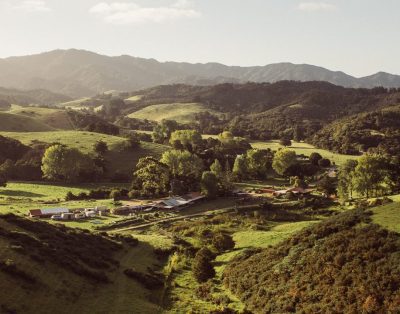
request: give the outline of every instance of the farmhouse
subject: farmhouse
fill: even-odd
[[[29,214],[28,212],[29,217],[34,218],[49,218],[54,215],[61,215],[65,213],[69,213],[69,212],[68,208],[51,208],[47,209],[35,209],[29,210]]]

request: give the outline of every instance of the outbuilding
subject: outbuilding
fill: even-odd
[[[49,218],[54,215],[61,215],[65,213],[69,213],[69,209],[67,208],[49,208],[47,209],[35,209],[29,210],[29,213],[28,213],[31,218]]]

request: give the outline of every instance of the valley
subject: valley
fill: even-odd
[[[280,82],[275,84],[259,84],[204,86],[170,85],[127,93],[113,92],[49,105],[14,103],[0,113],[0,240],[2,244],[0,264],[1,287],[15,292],[0,299],[1,311],[8,313],[36,313],[40,308],[61,313],[79,312],[146,313],[242,313],[319,311],[334,308],[341,312],[364,310],[393,311],[398,301],[398,291],[392,288],[397,276],[395,251],[398,245],[399,201],[398,163],[393,154],[397,135],[389,132],[397,125],[385,112],[396,110],[398,91],[345,89],[321,83]],[[345,289],[346,264],[370,275],[349,286],[344,302],[328,300],[326,286],[332,272],[341,280],[333,281],[337,290]],[[350,253],[355,247],[360,256],[367,256],[367,265],[378,265],[372,256],[379,254],[379,264],[389,275],[378,279]],[[354,290],[373,280],[388,288],[378,292],[364,290],[358,302],[352,302]],[[356,120],[352,133],[344,132],[338,145],[324,134]],[[334,256],[326,256],[326,243],[336,243],[348,234],[356,240],[343,242]],[[310,275],[321,262],[315,255],[338,264],[318,276]],[[287,268],[309,284],[299,286],[291,281],[289,288],[280,282],[287,277]],[[361,130],[374,136],[374,141],[355,137]],[[336,107],[325,108],[328,94],[335,99]],[[308,267],[305,273],[298,272],[297,257]],[[356,246],[370,236],[371,246]],[[321,291],[317,302],[309,300],[315,291]],[[365,123],[376,117],[381,118],[375,126]],[[45,297],[38,292],[47,288],[51,292]],[[375,244],[385,248],[375,252],[371,249]],[[258,298],[259,294],[268,295],[268,301]]]

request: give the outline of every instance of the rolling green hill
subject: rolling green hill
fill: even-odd
[[[194,114],[204,112],[209,112],[218,115],[216,111],[207,109],[206,107],[201,104],[195,103],[173,103],[169,104],[162,104],[152,105],[132,113],[127,116],[131,118],[152,120],[155,121],[160,121],[164,119],[170,120],[174,120],[180,123],[189,123],[194,121]]]
[[[31,118],[52,128],[59,129],[69,130],[73,129],[73,126],[68,115],[67,111],[59,109],[52,108],[32,107],[27,107],[13,106],[9,113],[14,114],[20,116],[25,116]]]
[[[347,155],[331,152],[327,150],[317,148],[310,144],[302,142],[298,142],[292,141],[292,145],[286,148],[295,151],[297,155],[303,154],[308,157],[311,153],[316,152],[320,154],[323,158],[327,158],[339,165],[343,164],[346,161],[350,159],[358,159],[360,156]],[[278,140],[273,140],[269,141],[261,142],[263,141],[252,142],[251,144],[253,148],[262,149],[270,149],[276,151],[284,147],[280,144]]]
[[[17,139],[23,143],[29,145],[35,142],[39,141],[47,143],[59,143],[76,148],[85,153],[92,152],[94,144],[101,139],[109,145],[109,152],[105,155],[110,164],[109,169],[110,173],[114,173],[117,171],[124,173],[130,176],[139,158],[144,157],[149,155],[159,157],[162,153],[170,148],[167,146],[159,144],[145,142],[141,142],[141,146],[133,150],[131,149],[124,149],[123,144],[127,141],[124,138],[116,136],[107,135],[99,133],[80,131],[53,131],[49,132],[0,132],[0,135]]]
[[[3,112],[0,112],[0,131],[11,132],[32,132],[49,131],[53,129],[53,128],[46,124],[36,119],[29,116],[15,114]]]
[[[147,243],[141,242],[135,246],[130,244],[123,238],[118,239],[89,233],[76,229],[71,229],[61,226],[51,225],[45,222],[33,221],[12,215],[1,215],[0,220],[0,288],[2,292],[0,300],[0,313],[152,313],[160,313],[158,303],[161,288],[149,290],[137,280],[128,277],[124,274],[124,270],[132,268],[141,273],[147,273],[149,268],[156,271],[162,267],[162,261],[158,260],[153,252],[153,247]]]

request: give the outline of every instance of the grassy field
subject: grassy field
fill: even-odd
[[[59,105],[60,107],[73,108],[82,106],[86,101],[90,100],[91,99],[86,97],[84,98],[78,99],[67,102],[61,103]]]
[[[316,152],[325,158],[327,158],[339,165],[343,164],[346,160],[351,159],[358,159],[358,156],[346,155],[334,153],[323,149],[319,149],[309,144],[302,142],[295,142],[293,141],[291,146],[287,148],[294,150],[298,154],[303,154],[309,156],[312,152]],[[252,147],[260,149],[266,149],[277,150],[284,147],[280,145],[278,140],[274,140],[272,141],[265,141],[267,142],[256,141],[251,143]]]
[[[53,108],[29,107],[22,107],[18,106],[13,108],[8,112],[19,116],[23,116],[31,118],[50,127],[50,128],[68,130],[72,130],[73,126],[67,113],[65,110]]]
[[[143,95],[137,95],[130,97],[126,99],[125,100],[125,101],[130,102],[136,102],[142,99],[143,97]]]
[[[121,187],[128,188],[130,184],[91,184],[71,185],[37,182],[39,183],[9,182],[6,187],[0,187],[0,213],[11,212],[17,214],[26,214],[27,210],[37,208],[65,207],[74,208],[91,207],[101,205],[111,206],[111,200],[89,201],[77,201],[65,202],[65,195],[70,191],[75,194],[78,194],[82,192],[89,192],[91,189]]]
[[[54,129],[46,124],[33,118],[28,116],[20,115],[4,112],[0,112],[0,131],[11,132],[19,131],[24,132],[32,132],[49,131]]]
[[[376,223],[389,230],[400,233],[400,203],[396,201],[386,205],[376,207],[372,209],[373,213],[374,213],[372,217],[374,223]]]
[[[208,112],[212,113],[217,114],[216,112],[211,112],[200,104],[194,103],[175,103],[171,104],[162,104],[152,105],[131,114],[128,117],[132,118],[154,120],[152,121],[160,121],[164,119],[175,120],[180,123],[188,123],[193,122],[193,115],[197,113],[204,112]]]

